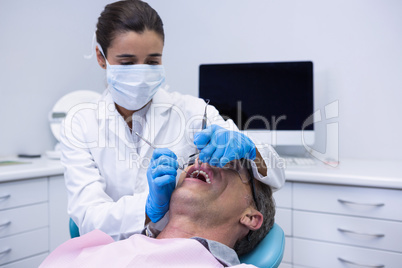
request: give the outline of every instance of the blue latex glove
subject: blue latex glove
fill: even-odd
[[[147,176],[149,188],[149,192],[146,204],[146,213],[152,222],[157,222],[165,215],[169,208],[170,198],[176,185],[176,178],[178,165],[177,156],[169,149],[162,148],[153,150],[153,156],[147,171]]]
[[[212,125],[194,135],[194,143],[201,152],[199,156],[200,161],[205,162],[218,167],[222,167],[232,160],[245,158],[253,161],[256,157],[256,151],[255,144],[245,135],[239,132],[225,129],[217,125]]]

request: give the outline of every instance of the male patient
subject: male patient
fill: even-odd
[[[172,195],[170,203],[169,221],[165,228],[157,235],[156,239],[140,234],[136,234],[125,240],[115,242],[111,237],[98,230],[68,241],[59,247],[42,263],[41,267],[193,267],[225,267],[229,266],[244,267],[248,266],[239,262],[238,256],[249,252],[269,231],[273,225],[274,221],[275,208],[270,187],[252,178],[251,168],[247,160],[236,160],[229,162],[223,169],[204,164],[200,165],[202,172],[198,172],[198,164],[189,167],[187,174],[183,172],[180,177],[178,184]]]

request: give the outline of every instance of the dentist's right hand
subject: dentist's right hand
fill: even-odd
[[[178,166],[177,156],[170,150],[166,148],[158,148],[153,151],[153,155],[147,171],[147,176],[149,188],[149,193],[146,204],[146,213],[151,220],[154,223],[160,220],[165,215],[169,208],[170,198],[176,185],[176,178]]]

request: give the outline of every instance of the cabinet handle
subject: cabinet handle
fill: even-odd
[[[344,233],[350,233],[358,235],[370,236],[375,237],[383,237],[386,235],[384,234],[375,234],[365,233],[357,232],[353,231],[340,228],[337,229],[337,230]]]
[[[364,206],[373,206],[378,207],[386,205],[383,203],[373,203],[375,204],[367,203],[361,203],[350,201],[345,200],[341,199],[338,199],[338,203],[339,202],[343,204],[361,205]]]
[[[0,223],[0,228],[6,227],[7,226],[11,224],[11,221],[10,220],[3,223]]]
[[[9,247],[5,249],[1,251],[0,250],[0,255],[6,254],[10,252],[11,250],[11,248]]]
[[[371,265],[361,264],[354,262],[346,260],[342,258],[338,257],[338,260],[344,263],[345,263],[357,266],[363,267],[378,268],[382,268],[386,266],[384,265]]]
[[[9,194],[5,194],[7,195],[0,196],[0,201],[10,198],[11,195]]]

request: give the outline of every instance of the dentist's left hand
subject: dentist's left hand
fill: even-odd
[[[178,166],[177,156],[170,150],[165,148],[159,148],[154,150],[150,165],[149,166],[147,172],[147,176],[149,188],[149,193],[146,204],[146,213],[152,222],[157,222],[165,215],[169,208],[170,198],[176,185],[176,178]]]
[[[256,148],[254,143],[245,135],[239,132],[225,129],[217,125],[212,125],[194,135],[194,143],[200,151],[199,159],[204,163],[208,163],[214,166],[221,167],[225,166],[229,162],[236,159],[240,159],[244,158],[252,160],[256,159]]]

